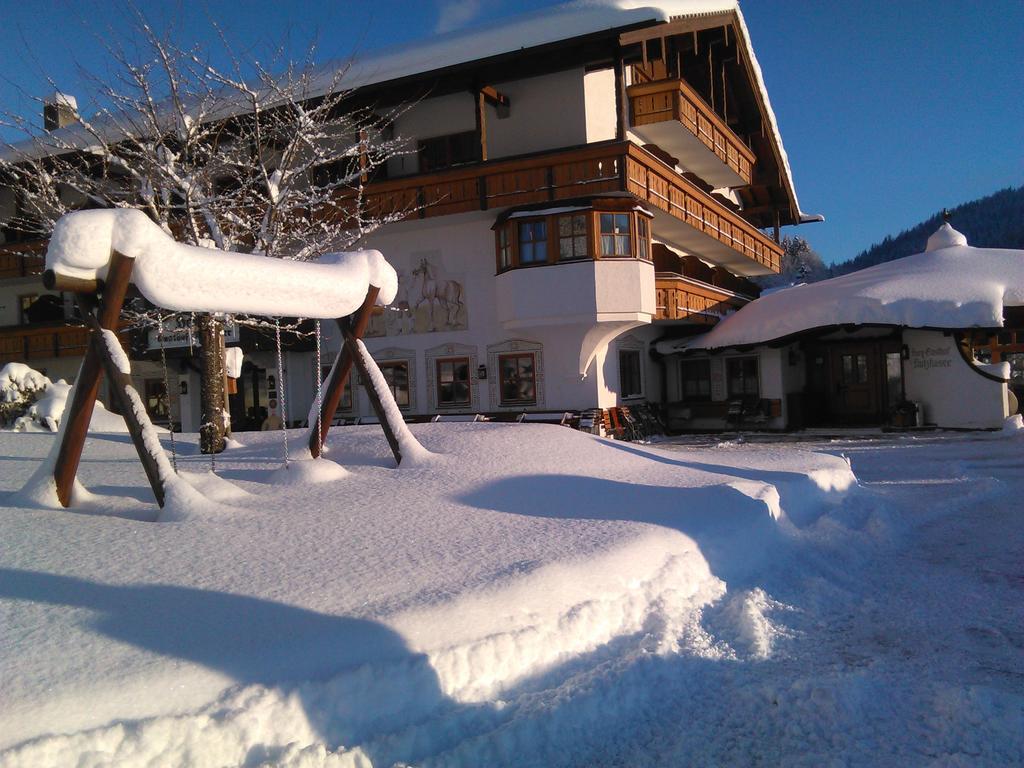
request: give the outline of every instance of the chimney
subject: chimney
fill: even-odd
[[[45,130],[50,131],[65,127],[79,121],[77,102],[74,96],[57,92],[44,102],[43,119]]]

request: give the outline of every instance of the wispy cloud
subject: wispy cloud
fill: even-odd
[[[444,33],[461,28],[472,22],[480,13],[482,9],[481,0],[442,0],[438,4],[438,19],[435,29],[435,33]]]

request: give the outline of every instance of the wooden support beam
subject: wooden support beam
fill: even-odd
[[[504,109],[510,109],[510,99],[506,94],[502,93],[492,86],[485,86],[480,89],[480,93],[482,93],[487,103],[499,110]]]
[[[398,441],[373,382],[371,375],[359,346],[359,341],[354,335],[346,319],[338,322],[345,339],[345,343],[350,355],[354,361],[364,385],[364,389],[389,444],[397,465],[401,464],[402,457]]]
[[[622,141],[626,138],[628,114],[625,75],[625,69],[621,48],[616,50],[614,62],[615,94],[616,122],[616,140]]]
[[[110,384],[109,391],[115,409],[123,418],[158,504],[162,508],[165,502],[165,489],[158,460],[152,451],[163,449],[158,446],[146,446],[145,431],[154,429],[146,413],[143,401],[134,387],[130,374],[120,369],[107,345],[107,341],[95,315],[88,311],[84,311],[87,323],[92,330],[94,338],[99,340],[98,349],[102,366]],[[86,304],[81,302],[84,310]]]
[[[479,154],[481,162],[488,160],[487,143],[486,100],[483,91],[478,90],[475,97],[476,103],[475,113],[476,127],[476,132],[479,145]]]
[[[74,293],[89,294],[95,294],[103,290],[103,281],[98,279],[86,279],[59,274],[52,270],[45,270],[42,275],[42,281],[45,287],[50,290],[66,291]]]
[[[359,154],[360,182],[365,185],[368,181],[368,159],[367,155],[368,135],[366,129],[360,129],[358,132]]]
[[[54,476],[59,501],[65,507],[70,506],[72,490],[98,392],[102,369],[100,346],[104,341],[94,331],[90,336],[88,348],[73,389],[73,397],[63,417],[63,435],[54,470]],[[118,321],[130,280],[134,260],[115,251],[112,256],[98,314],[98,324],[101,329],[116,330]]]
[[[319,435],[316,423],[311,423],[308,444],[311,455],[315,458],[321,455],[323,444],[330,429],[331,422],[341,401],[346,383],[349,379],[354,360],[350,349],[343,336],[343,344],[331,372],[327,387],[320,405],[319,424]],[[356,338],[362,338],[368,325],[380,289],[370,285],[363,303],[349,324],[351,334]],[[343,321],[349,322],[347,317],[337,320],[340,328]]]

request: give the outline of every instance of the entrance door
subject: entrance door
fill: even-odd
[[[836,344],[831,349],[831,375],[830,411],[838,420],[848,423],[878,422],[882,418],[883,392],[879,350],[877,344]]]
[[[250,431],[259,430],[267,412],[266,369],[260,368],[247,361],[243,365],[241,375],[237,381],[238,392],[229,396],[229,406],[231,414],[233,431]]]

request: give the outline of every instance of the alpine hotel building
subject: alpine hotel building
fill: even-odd
[[[379,231],[364,245],[379,249],[400,273],[400,292],[392,308],[373,319],[366,340],[406,415],[585,410],[647,401],[666,402],[720,388],[729,396],[776,397],[761,390],[758,356],[723,358],[719,372],[652,354],[653,341],[701,330],[758,296],[752,277],[780,271],[779,227],[819,219],[801,214],[781,138],[739,6],[728,0],[694,0],[631,8],[612,2],[547,10],[360,60],[345,81],[360,102],[378,105],[383,114],[405,104],[386,130],[406,141],[406,151],[365,184],[365,204],[371,212],[408,211],[406,218]],[[5,231],[7,243],[0,243],[0,363],[15,359],[46,370],[51,377],[73,375],[84,331],[54,327],[51,316],[34,323],[31,308],[44,292],[34,274],[40,260],[26,255],[16,232]],[[316,388],[313,352],[289,350],[281,378],[272,349],[246,348],[244,333],[227,341],[246,354],[231,409],[241,417],[268,407],[274,382],[284,380],[291,423],[303,421]],[[199,425],[198,373],[183,365],[173,372],[170,419],[191,432]],[[358,387],[346,394],[340,416],[369,416],[371,407]],[[329,337],[323,364],[337,351],[338,338]],[[0,199],[0,228],[11,204]]]

